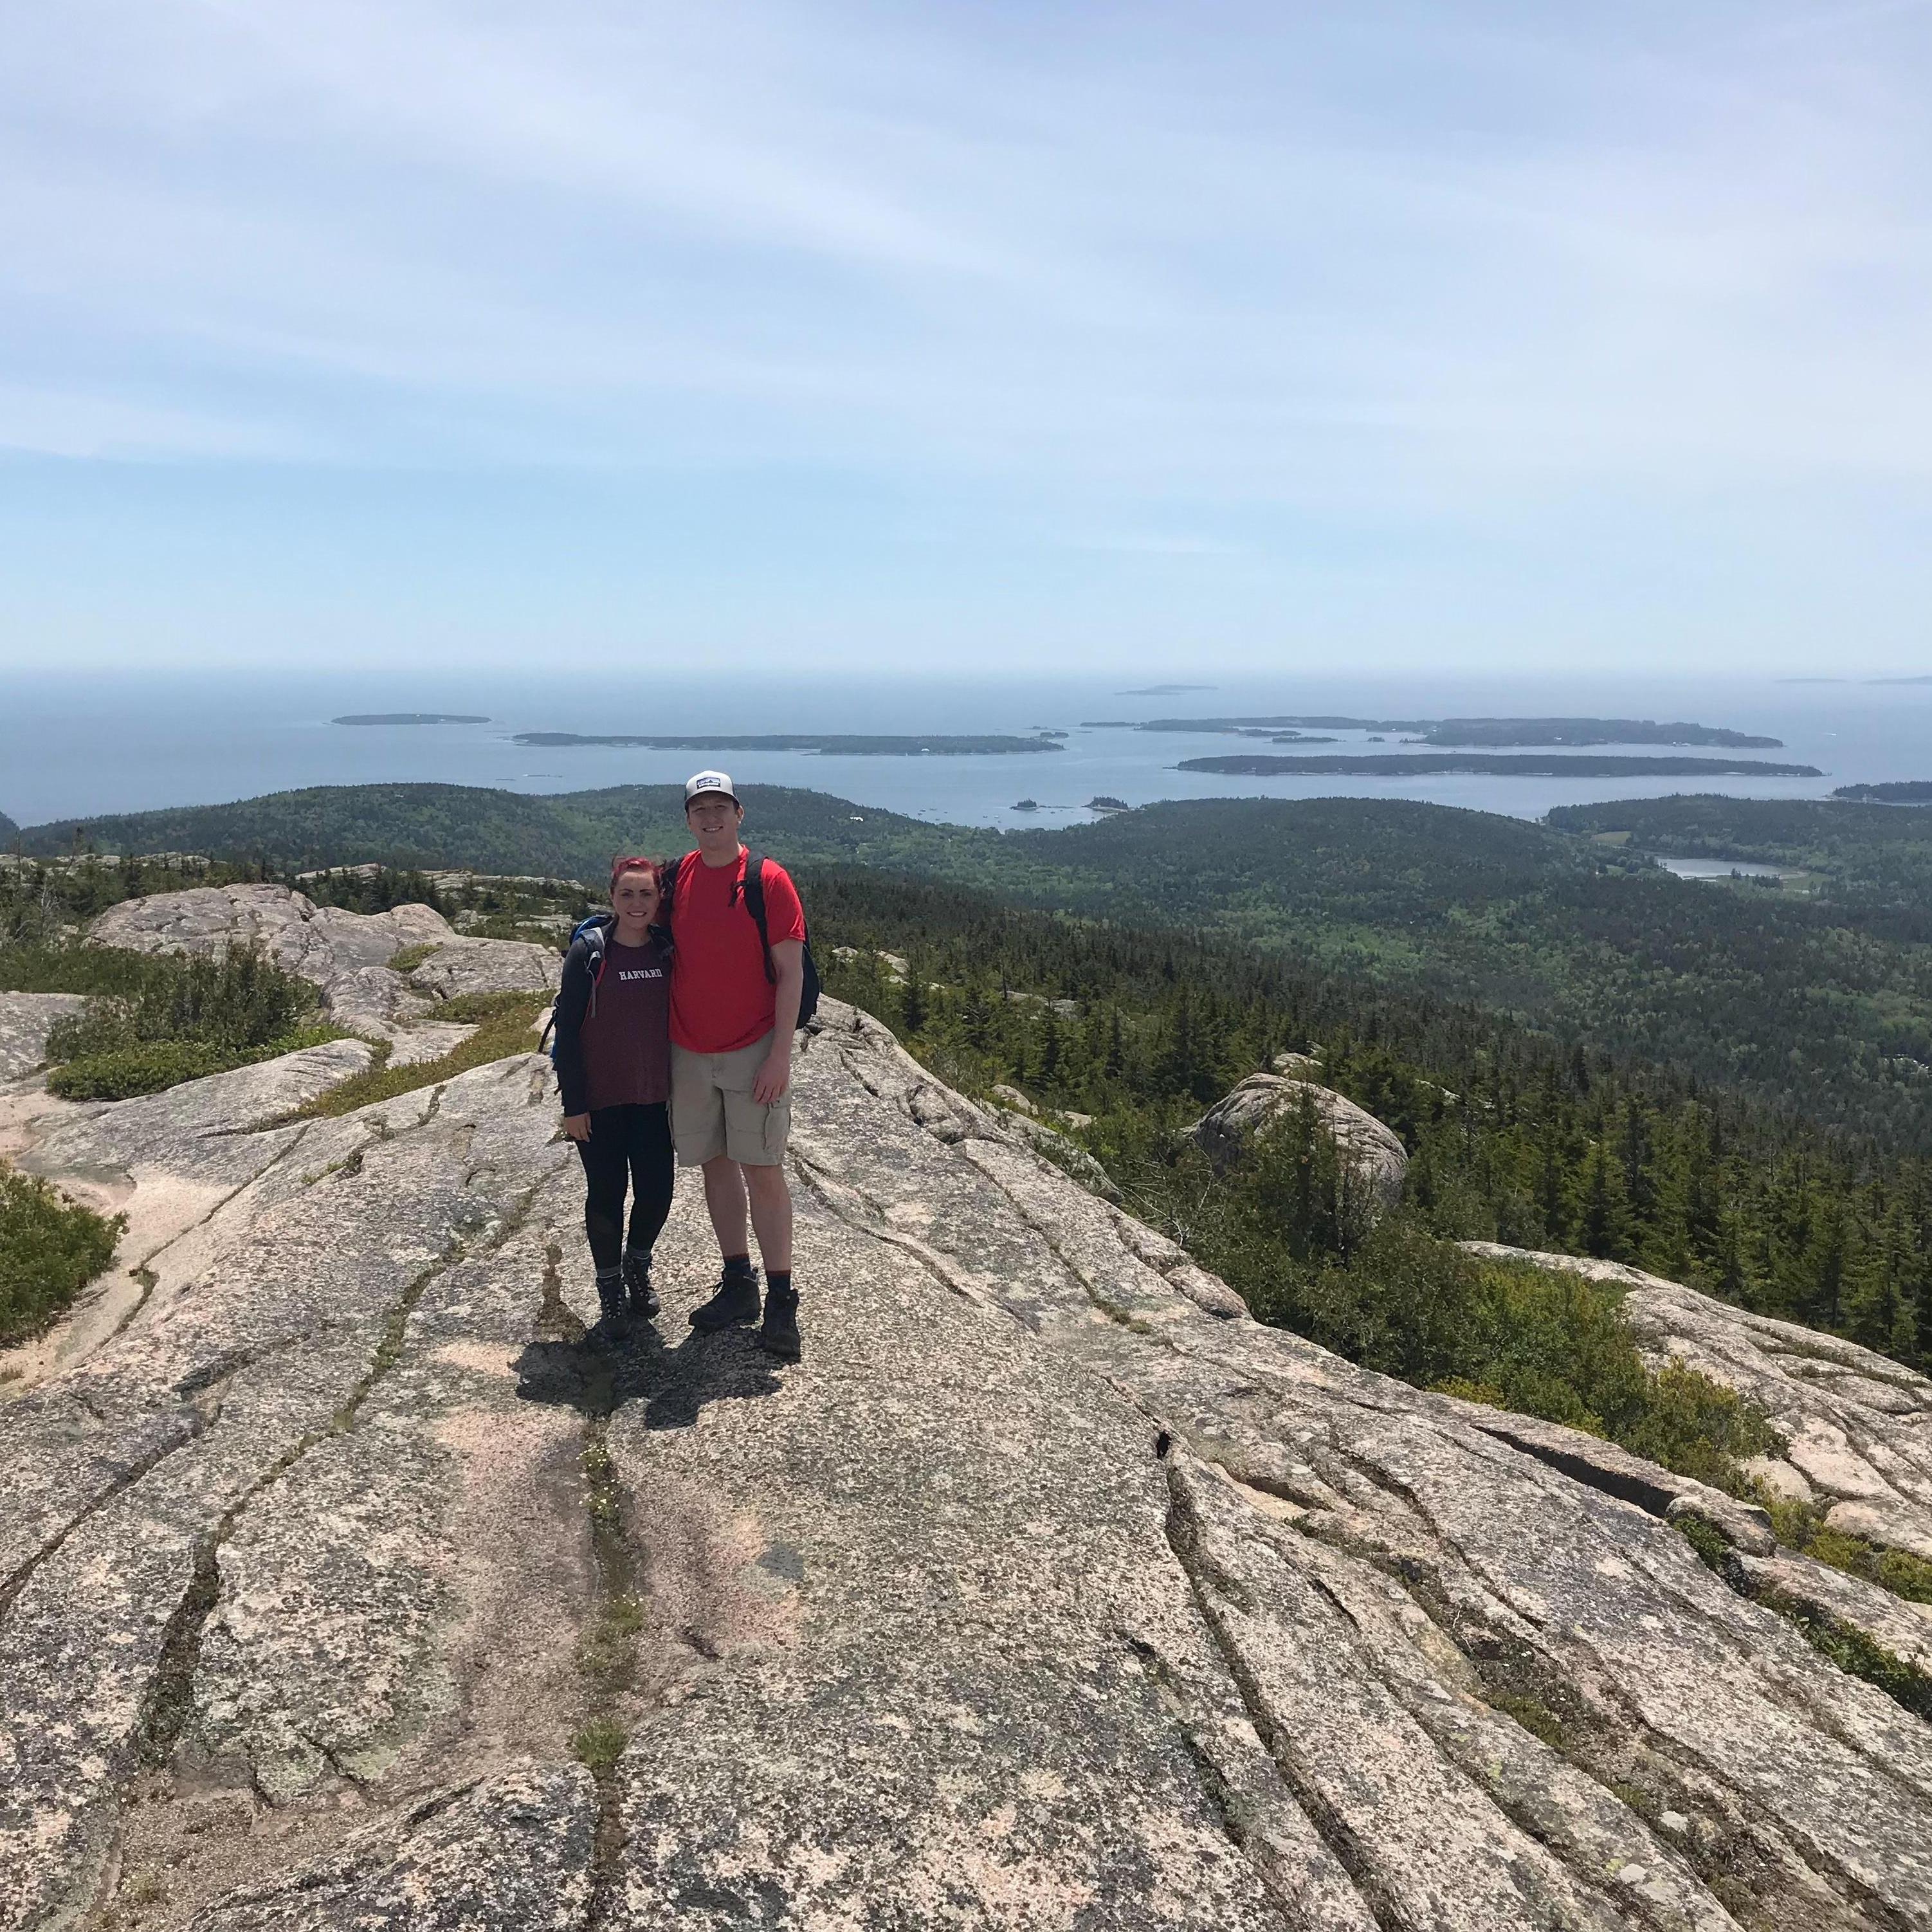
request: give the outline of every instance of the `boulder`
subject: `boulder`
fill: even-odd
[[[1399,1201],[1408,1164],[1408,1154],[1398,1136],[1378,1119],[1344,1096],[1312,1081],[1258,1072],[1243,1080],[1188,1130],[1218,1167],[1232,1162],[1261,1127],[1300,1105],[1304,1095],[1312,1100],[1319,1122],[1385,1208]]]
[[[462,937],[429,907],[410,904],[370,915],[316,904],[285,886],[259,884],[200,888],[125,901],[99,916],[88,929],[94,942],[142,952],[219,954],[232,945],[254,944],[286,970],[316,985],[329,1017],[346,1030],[391,1044],[392,1060],[400,1065],[437,1058],[470,1036],[473,1027],[436,1020],[436,1006],[463,994],[553,990],[560,977],[561,958],[554,950],[530,943]],[[422,954],[406,974],[392,970],[389,962],[403,953]]]
[[[689,1175],[658,1251],[662,1323],[620,1352],[583,1345],[596,1296],[580,1234],[581,1181],[542,1060],[521,1055],[342,1118],[265,1127],[254,1090],[187,1090],[92,1111],[39,1158],[216,1190],[148,1264],[154,1285],[124,1323],[8,1408],[0,1516],[0,1927],[165,1922],[227,1932],[388,1928],[924,1927],[1034,1932],[1679,1932],[1932,1924],[1932,1727],[1814,1649],[1792,1623],[1715,1575],[1667,1518],[1694,1496],[1678,1479],[1581,1436],[1397,1384],[1201,1299],[1204,1276],[1174,1244],[1088,1192],[910,1060],[878,1024],[829,1000],[797,1059],[793,1154],[806,1359],[780,1369],[740,1334],[697,1335],[684,1318],[716,1280],[716,1246]],[[1755,1518],[1699,1516],[1700,1540],[1737,1564],[1804,1561],[1764,1556]]]
[[[130,899],[109,908],[90,923],[88,937],[100,944],[143,952],[220,953],[233,944],[255,944],[284,969],[325,988],[361,967],[380,967],[405,948],[453,939],[455,933],[441,915],[427,906],[407,904],[370,915],[316,904],[299,892],[276,884],[198,888]]]
[[[81,1010],[87,1003],[84,995],[53,993],[0,992],[0,1084],[19,1079],[44,1064],[47,1036],[58,1020]]]

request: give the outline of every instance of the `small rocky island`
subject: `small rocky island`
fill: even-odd
[[[1574,747],[1614,745],[1649,745],[1745,749],[1782,748],[1781,740],[1691,722],[1596,718],[1370,718],[1345,715],[1286,715],[1160,718],[1133,723],[1125,721],[1082,721],[1086,728],[1129,728],[1155,733],[1226,733],[1246,736],[1282,734],[1281,742],[1300,736],[1305,728],[1416,734],[1414,742],[1435,746],[1504,747]]]
[[[531,731],[514,734],[512,742],[524,746],[567,748],[591,746],[689,750],[705,752],[742,751],[794,752],[831,756],[998,755],[1061,751],[1060,734],[1018,735],[736,734],[581,734],[563,732]]]
[[[1686,776],[1820,777],[1822,772],[1814,766],[1751,760],[1667,757],[1459,754],[1445,753],[1338,754],[1302,757],[1253,753],[1201,758],[1180,761],[1177,770],[1240,776],[1400,776],[1462,773],[1527,777],[1669,777]]]
[[[491,722],[488,717],[478,715],[420,712],[388,712],[345,715],[332,718],[330,722],[337,725],[358,727],[452,724],[482,724]]]

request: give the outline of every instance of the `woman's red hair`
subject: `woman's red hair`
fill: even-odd
[[[664,882],[664,862],[658,859],[641,856],[620,856],[613,861],[609,889],[614,892],[619,878],[625,874],[634,871],[649,873],[661,893]]]

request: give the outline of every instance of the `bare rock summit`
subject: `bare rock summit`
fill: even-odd
[[[326,1928],[998,1928],[1001,1930],[1591,1932],[1932,1926],[1932,1728],[1713,1573],[1672,1522],[1691,1509],[1714,1549],[1762,1548],[1762,1518],[1594,1440],[1388,1382],[1222,1305],[1180,1250],[1087,1190],[914,1063],[878,1024],[831,1000],[797,1061],[796,1180],[806,1359],[779,1370],[741,1334],[698,1336],[684,1318],[715,1280],[716,1256],[697,1191],[684,1187],[658,1256],[664,1318],[623,1350],[589,1348],[580,1178],[544,1060],[520,1055],[340,1118],[265,1125],[263,1081],[308,1084],[315,1063],[55,1117],[32,1156],[42,1171],[116,1176],[174,1208],[175,1232],[150,1215],[139,1302],[8,1408],[0,1502],[0,1925],[321,1932]]]

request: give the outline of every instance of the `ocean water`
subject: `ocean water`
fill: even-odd
[[[380,781],[436,781],[544,793],[680,779],[702,765],[721,764],[740,782],[801,786],[932,820],[1006,826],[1079,821],[1096,794],[1137,804],[1179,797],[1364,796],[1412,798],[1533,818],[1558,804],[1694,790],[1753,796],[1822,796],[1843,783],[1932,778],[1932,685],[1592,679],[1216,677],[1212,688],[1164,695],[1123,695],[1144,676],[1033,682],[807,679],[778,683],[738,674],[677,684],[648,676],[590,680],[449,674],[388,676],[8,676],[0,684],[0,808],[23,825],[89,814],[230,800],[296,787]],[[1283,712],[1372,716],[1595,716],[1684,720],[1778,736],[1785,748],[1735,755],[1817,765],[1820,778],[1228,777],[1175,770],[1183,758],[1240,752],[1336,753],[1361,744],[1364,734],[1342,734],[1336,745],[1280,747],[1214,734],[1172,735],[1083,728],[1086,720]],[[991,756],[884,757],[520,746],[511,735],[522,730],[614,732],[1022,733],[1044,726],[1070,732],[1060,752]],[[479,713],[490,722],[477,725],[343,727],[328,721],[341,713],[406,710]],[[1687,748],[1683,755],[1730,756],[1714,748]],[[1592,748],[1666,754],[1665,747]],[[1403,750],[1394,734],[1376,751]]]

